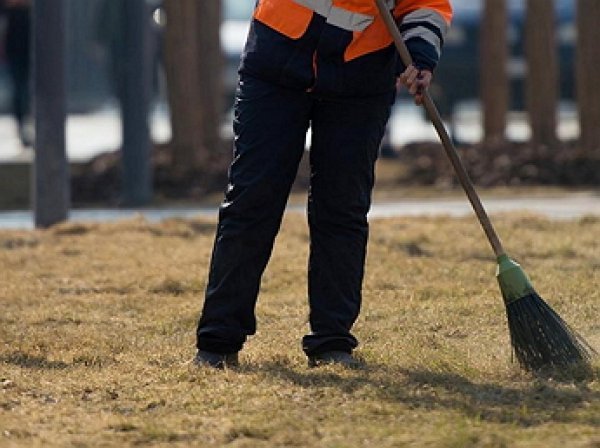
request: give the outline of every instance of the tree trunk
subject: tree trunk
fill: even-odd
[[[600,90],[597,83],[600,78],[600,24],[600,2],[596,0],[577,0],[577,26],[578,30],[576,75],[577,85],[577,97],[579,112],[579,118],[581,131],[580,146],[581,151],[587,155],[594,155],[600,158]]]
[[[483,119],[484,142],[490,143],[503,141],[505,137],[507,111],[509,106],[509,82],[506,69],[508,57],[507,30],[507,15],[506,0],[485,0],[480,49],[481,96]]]
[[[556,23],[554,11],[554,2],[547,0],[528,0],[525,28],[525,52],[527,61],[528,71],[526,86],[526,102],[532,134],[531,143],[536,151],[541,152],[556,145],[557,141],[557,113],[559,80],[557,52],[555,30]]]
[[[202,7],[197,10],[198,48],[198,68],[200,84],[199,95],[199,100],[203,110],[202,132],[204,137],[203,143],[205,148],[212,153],[218,150],[221,141],[219,131],[223,114],[223,88],[222,79],[224,62],[220,44],[221,1],[211,1],[201,0]]]
[[[222,65],[219,36],[220,14],[220,2],[199,0],[166,0],[164,4],[167,17],[167,25],[165,33],[165,61],[169,102],[171,112],[173,159],[174,166],[183,170],[199,167],[209,159],[211,150],[217,149],[219,142],[219,119],[221,115],[221,105],[222,91],[220,69]]]

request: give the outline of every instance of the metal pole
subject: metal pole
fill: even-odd
[[[65,132],[66,110],[65,61],[65,0],[34,0],[32,12],[33,26],[33,78],[35,126],[35,149],[33,198],[35,227],[45,228],[67,219],[70,204],[69,172],[66,151]]]
[[[126,27],[124,31],[123,53],[124,75],[122,96],[121,100],[122,114],[123,144],[122,152],[123,158],[123,201],[126,206],[141,206],[150,202],[152,198],[151,142],[148,118],[152,74],[150,38],[150,16],[146,0],[124,0],[122,4]]]

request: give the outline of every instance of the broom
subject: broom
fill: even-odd
[[[442,142],[444,149],[486,235],[497,259],[497,278],[505,305],[512,347],[520,365],[527,370],[535,371],[545,368],[562,367],[578,364],[586,366],[596,352],[583,338],[570,328],[566,322],[539,296],[528,277],[521,267],[507,255],[452,141],[443,125],[441,117],[429,93],[425,91],[423,97],[423,105]],[[388,30],[392,36],[403,63],[407,66],[412,65],[412,58],[405,44],[392,15],[385,4],[385,0],[376,0],[377,6]]]

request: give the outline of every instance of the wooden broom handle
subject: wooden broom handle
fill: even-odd
[[[505,254],[502,244],[498,236],[466,170],[455,147],[444,126],[439,112],[428,91],[425,91],[423,97],[423,105],[429,118],[437,132],[447,155],[481,225],[497,257]],[[388,30],[392,36],[396,47],[403,63],[408,66],[413,63],[412,58],[406,46],[394,19],[390,11],[388,10],[384,0],[375,0],[380,13]]]

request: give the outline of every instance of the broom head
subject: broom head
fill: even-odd
[[[506,307],[509,328],[512,347],[519,363],[525,370],[534,371],[549,368],[564,367],[576,365],[589,366],[589,362],[596,353],[593,348],[564,321],[535,291],[529,279],[520,266],[506,255],[502,255],[498,259],[497,277]]]

